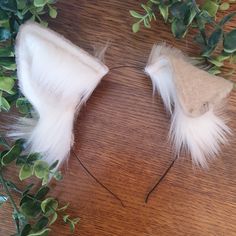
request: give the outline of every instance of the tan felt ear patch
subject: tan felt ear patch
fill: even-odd
[[[173,55],[168,55],[169,59],[170,59],[173,66],[174,74],[174,79],[180,103],[187,115],[195,117],[201,115],[207,111],[212,107],[221,103],[223,99],[227,97],[233,87],[233,84],[221,77],[209,74],[209,73],[196,67],[184,60]]]

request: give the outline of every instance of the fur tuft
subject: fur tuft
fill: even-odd
[[[176,104],[172,119],[170,130],[169,137],[175,149],[176,155],[179,155],[182,148],[190,153],[194,164],[205,168],[208,166],[208,162],[220,153],[220,144],[227,144],[227,136],[231,133],[229,127],[225,123],[223,118],[219,116],[218,117],[212,109],[202,115],[198,117],[191,117],[186,115],[180,107]]]
[[[208,166],[208,161],[220,153],[220,144],[224,144],[227,143],[227,137],[230,133],[230,129],[226,124],[223,116],[219,114],[215,104],[209,108],[206,112],[199,116],[194,117],[186,113],[182,106],[180,99],[179,99],[177,86],[175,78],[176,74],[176,71],[169,57],[172,57],[178,60],[182,60],[186,62],[187,59],[179,50],[163,45],[155,45],[152,50],[145,71],[151,78],[153,84],[154,90],[156,89],[162,97],[165,107],[172,115],[171,120],[171,125],[169,134],[169,138],[174,147],[175,153],[179,156],[182,148],[190,152],[193,163],[204,168]]]
[[[33,106],[36,114],[32,119],[26,118],[21,118],[16,124],[12,125],[12,129],[8,136],[26,138],[28,146],[31,152],[38,152],[42,153],[44,159],[51,164],[57,159],[61,165],[68,156],[70,149],[73,144],[73,125],[75,114],[80,110],[82,105],[85,103],[104,75],[108,72],[108,68],[98,59],[90,55],[78,47],[77,47],[60,35],[49,29],[43,27],[35,23],[27,23],[20,27],[16,42],[16,54],[17,70],[20,89]]]

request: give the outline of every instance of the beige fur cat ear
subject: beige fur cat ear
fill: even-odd
[[[203,167],[207,167],[208,159],[215,157],[220,152],[220,144],[227,143],[227,135],[231,132],[223,118],[224,109],[222,105],[225,99],[233,88],[233,84],[221,77],[215,76],[210,74],[205,71],[198,68],[191,64],[191,60],[183,55],[179,50],[163,45],[155,45],[152,50],[145,70],[150,76],[152,80],[154,89],[157,89],[161,96],[167,110],[172,114],[170,132],[170,138],[173,143],[177,155],[179,155],[182,147],[190,152],[194,163]]]

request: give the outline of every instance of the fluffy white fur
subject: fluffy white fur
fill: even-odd
[[[68,156],[70,149],[73,144],[73,123],[75,115],[87,100],[102,78],[108,72],[108,68],[97,58],[93,57],[60,35],[49,29],[43,27],[38,24],[29,22],[23,25],[19,31],[16,42],[16,52],[17,70],[20,89],[36,110],[33,119],[24,118],[19,120],[17,124],[13,125],[9,136],[21,137],[26,138],[31,152],[38,152],[42,153],[44,159],[50,164],[56,160],[61,164]]]
[[[184,111],[179,100],[174,77],[175,76],[174,69],[167,55],[171,55],[181,60],[187,60],[179,50],[163,45],[155,45],[150,55],[148,63],[145,69],[146,73],[150,75],[154,89],[157,89],[163,100],[165,107],[172,115],[169,137],[174,147],[176,155],[179,156],[182,148],[190,153],[194,164],[203,167],[207,167],[209,159],[213,158],[220,152],[220,144],[223,144],[227,142],[227,136],[230,132],[229,128],[225,123],[224,119],[216,112],[217,108],[211,108],[201,116],[197,117],[188,116]]]

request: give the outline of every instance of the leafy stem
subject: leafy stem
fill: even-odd
[[[10,192],[3,176],[2,169],[0,166],[0,181],[2,185],[4,190],[7,195],[12,206],[14,210],[14,212],[16,216],[20,214],[19,210]],[[14,217],[15,222],[18,234],[20,231],[19,223],[19,219],[18,217]]]

